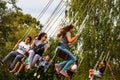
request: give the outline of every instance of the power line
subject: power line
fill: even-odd
[[[52,13],[52,14],[48,19],[44,25],[44,29],[43,27],[42,31],[45,31],[47,27],[48,26],[46,26],[55,13],[61,4],[62,4],[63,0],[61,0],[55,9]]]
[[[44,8],[40,13],[37,18],[39,21],[41,18],[45,13],[50,6],[54,0],[50,0]]]
[[[51,21],[49,21],[49,24],[46,26],[49,27],[44,31],[49,32],[52,28],[51,28],[62,14],[65,11],[65,9],[62,10],[63,7],[64,7],[64,3],[56,14],[58,14],[61,11],[61,13],[58,16],[57,15],[53,17],[53,19],[51,19]],[[55,17],[56,17],[56,20]],[[51,23],[51,26],[50,26]],[[57,17],[56,16],[57,16]]]

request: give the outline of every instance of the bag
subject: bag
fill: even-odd
[[[34,48],[34,50],[35,54],[39,54],[41,57],[44,52],[44,46],[46,43],[43,44],[40,44]]]
[[[69,58],[69,54],[68,54],[64,51],[61,49],[59,47],[56,53],[56,56],[61,58],[65,60]]]

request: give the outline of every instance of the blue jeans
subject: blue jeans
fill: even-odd
[[[76,61],[76,57],[66,48],[68,47],[63,46],[65,45],[61,43],[58,47],[57,45],[56,52],[58,48],[61,49],[68,54],[69,54],[69,58],[66,60],[62,62],[56,64],[60,65],[59,66],[63,67],[61,71],[59,72],[63,72],[67,70],[71,64],[75,62]]]
[[[6,56],[5,57],[2,61],[3,62],[9,61],[11,58],[14,58],[13,62],[11,63],[10,68],[13,69],[15,65],[18,61],[22,61],[21,60],[24,56],[24,55],[19,53],[19,52],[16,51],[12,51]]]

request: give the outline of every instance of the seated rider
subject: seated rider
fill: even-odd
[[[17,62],[15,66],[10,72],[14,74],[14,75],[18,75],[20,72],[21,71],[22,71],[25,66],[26,66],[28,62],[28,58],[29,54],[28,52],[21,60]],[[34,39],[35,41],[38,37],[36,34],[34,37]],[[27,73],[27,69],[25,67],[25,69]]]
[[[36,39],[32,42],[31,46],[31,50],[27,53],[29,53],[28,61],[29,59],[27,67],[28,70],[32,68],[39,59],[39,58],[43,57],[42,56],[47,50],[50,46],[50,45],[45,43],[45,42],[47,38],[47,34],[43,32],[41,33],[40,33]]]
[[[15,75],[17,75],[21,72],[19,71],[22,71],[25,66],[28,62],[28,57],[26,56],[24,56],[22,60],[17,62],[14,68],[12,69],[14,70],[9,71]],[[18,70],[17,71],[17,69],[18,69]]]
[[[93,76],[100,77],[98,78],[102,77],[103,74],[106,68],[106,66],[109,66],[104,59],[103,61],[101,61],[99,65],[97,70],[93,69],[90,69],[89,72],[89,79],[88,80]]]
[[[24,56],[24,54],[25,56],[28,51],[29,51],[30,47],[30,43],[32,38],[29,36],[27,37],[26,38],[24,42],[20,40],[18,42],[15,46],[15,48],[14,46],[15,50],[10,52],[9,54],[4,57],[5,58],[0,61],[0,62],[2,65],[8,61],[12,58],[14,58],[14,59],[10,66],[10,69],[13,69],[16,63],[21,60]]]
[[[35,73],[34,72],[34,76],[37,76],[38,80],[39,79],[42,73],[45,72],[45,71],[49,66],[51,64],[50,60],[50,56],[48,55],[46,55],[45,58],[43,58],[40,60],[39,65]]]
[[[59,40],[59,45],[57,46],[56,51],[59,49],[63,50],[65,53],[69,55],[69,56],[70,57],[65,60],[59,63],[57,63],[55,64],[55,68],[58,74],[62,74],[64,76],[69,77],[69,76],[66,71],[67,71],[67,70],[70,66],[72,64],[76,61],[76,58],[72,52],[68,49],[71,45],[75,44],[75,43],[77,40],[79,36],[79,34],[74,35],[74,38],[72,35],[74,31],[74,27],[71,23],[70,25],[65,26],[62,28],[60,30],[57,36],[58,37],[60,41]],[[61,69],[59,68],[62,67]]]

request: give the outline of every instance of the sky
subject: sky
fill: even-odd
[[[21,8],[23,13],[28,14],[30,14],[34,17],[38,19],[37,16],[38,18],[38,16],[47,4],[49,2],[47,1],[51,1],[49,0],[18,0],[17,5],[17,6]],[[38,20],[44,25],[46,24],[46,22],[51,15],[54,10],[61,0],[54,0],[53,2],[47,10],[45,14]],[[54,22],[53,23],[51,21],[51,25],[50,28],[47,29],[52,29],[49,31],[45,29],[47,28],[44,29],[43,30],[43,31],[48,33],[50,36],[51,34],[54,30],[54,29],[58,27],[55,26],[58,26],[60,20],[63,19],[64,15],[64,11],[61,16],[60,15],[59,19]],[[56,18],[58,18],[56,17],[60,14],[56,15],[54,15]],[[62,11],[64,9],[63,7]],[[53,27],[52,25],[54,23]]]

